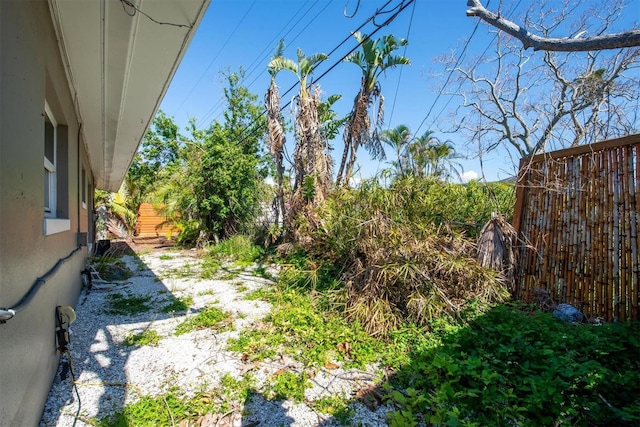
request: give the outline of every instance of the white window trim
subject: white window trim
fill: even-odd
[[[82,165],[82,172],[81,183],[82,187],[81,192],[81,197],[82,201],[81,203],[82,209],[86,210],[87,209],[87,205],[86,201],[88,192],[87,185],[86,173],[86,169]]]
[[[50,235],[60,233],[71,229],[70,219],[54,218],[44,218],[44,235]]]
[[[49,183],[49,206],[44,206],[44,213],[46,218],[56,218],[57,202],[57,178],[56,174],[57,158],[57,122],[47,102],[45,100],[45,114],[53,126],[54,130],[53,137],[53,153],[54,161],[52,162],[44,155],[44,169],[52,173]]]

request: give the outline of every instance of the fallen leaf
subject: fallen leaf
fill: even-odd
[[[340,366],[332,362],[328,362],[326,363],[325,364],[325,368],[331,370],[338,369]]]

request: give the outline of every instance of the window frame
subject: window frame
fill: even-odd
[[[44,134],[43,147],[44,169],[45,173],[43,181],[43,190],[42,194],[43,200],[43,212],[44,216],[43,231],[46,236],[63,232],[71,229],[71,222],[69,218],[58,218],[58,175],[59,169],[58,148],[58,128],[59,124],[49,105],[45,99],[44,112],[44,123],[46,128],[47,119],[53,127],[53,162],[47,158],[46,149],[47,142],[46,129]],[[47,177],[46,173],[50,173]],[[44,193],[48,191],[48,195]]]
[[[47,158],[46,151],[46,131],[45,134],[45,143],[44,166],[45,174],[49,174],[47,180],[45,175],[45,182],[46,184],[43,192],[44,200],[44,210],[45,218],[56,218],[57,211],[57,177],[56,173],[57,159],[57,128],[58,124],[47,102],[45,100],[44,116],[45,114],[45,127],[47,119],[50,122],[53,128],[53,162]],[[47,203],[47,198],[49,202]]]

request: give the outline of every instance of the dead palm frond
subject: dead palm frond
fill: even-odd
[[[478,238],[477,249],[477,259],[482,266],[493,269],[498,272],[503,276],[505,282],[513,292],[515,283],[516,254],[517,234],[512,226],[506,221],[502,215],[494,214],[492,219],[483,227]]]

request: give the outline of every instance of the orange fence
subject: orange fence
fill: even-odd
[[[169,238],[177,236],[178,230],[172,225],[167,223],[167,218],[158,212],[151,203],[142,203],[138,211],[138,216],[135,235],[141,237],[164,237]]]
[[[640,133],[631,136],[539,155],[522,160],[519,171],[517,197],[513,223],[523,242],[518,254],[518,268],[515,292],[517,298],[531,302],[536,298],[535,288],[542,288],[548,291],[556,303],[568,303],[577,307],[589,318],[599,317],[607,321],[639,319],[639,290],[640,262],[638,248],[638,238],[640,198]]]

